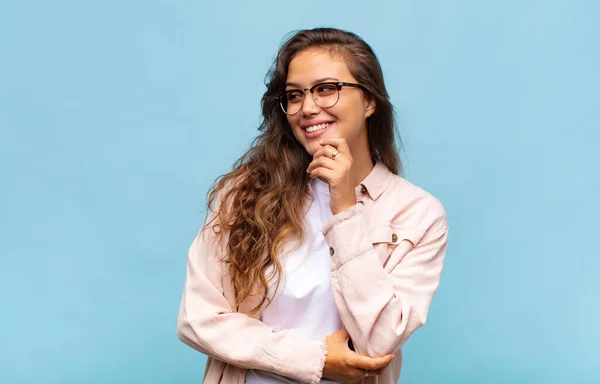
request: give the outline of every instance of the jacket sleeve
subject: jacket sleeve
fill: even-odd
[[[321,378],[326,355],[326,347],[324,343],[312,340],[292,331],[283,331],[277,332],[259,320],[234,310],[224,295],[223,280],[223,271],[224,265],[218,253],[214,234],[210,228],[199,234],[189,249],[186,280],[178,318],[178,337],[187,345],[205,354],[232,365],[242,368],[268,371],[306,383],[318,383]]]
[[[330,247],[333,291],[341,318],[351,337],[357,352],[367,356],[376,357],[396,352],[416,329],[425,324],[430,303],[439,283],[446,250],[448,228],[443,207],[435,198],[431,197],[430,212],[436,212],[431,218],[423,235],[417,242],[413,235],[408,239],[400,238],[385,267],[381,263],[369,236],[369,232],[361,211],[361,205],[356,205],[349,210],[332,217],[323,229],[326,240]]]

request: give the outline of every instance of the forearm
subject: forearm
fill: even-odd
[[[412,308],[394,292],[394,288],[387,275],[380,266],[378,258],[372,251],[357,257],[332,273],[334,294],[340,315],[344,324],[350,333],[354,347],[357,352],[370,357],[377,357],[396,352],[415,329],[424,324],[424,319],[420,319],[417,313],[412,313]]]
[[[189,346],[217,359],[242,368],[264,370],[307,383],[318,383],[321,377],[326,353],[324,344],[307,338],[292,331],[275,332],[263,322],[244,313],[233,310],[229,301],[225,298],[222,284],[223,266],[215,252],[215,248],[210,241],[206,242],[204,236],[199,236],[190,248],[188,260],[186,281],[179,311],[177,331],[180,339]]]
[[[332,250],[331,266],[334,294],[340,315],[351,336],[357,352],[369,356],[382,356],[386,354],[396,352],[414,331],[425,323],[430,302],[439,282],[446,246],[446,230],[445,221],[431,230],[418,246],[414,246],[410,241],[399,241],[390,258],[394,265],[383,267],[369,237],[367,226],[361,213],[355,211],[341,216],[324,228],[326,239]]]
[[[265,324],[242,313],[228,313],[211,316],[203,319],[190,317],[183,308],[178,319],[178,336],[184,343],[201,352],[225,362],[246,369],[257,369],[271,372],[306,383],[319,383],[322,373],[326,351],[323,343],[308,339],[291,331],[274,332]]]

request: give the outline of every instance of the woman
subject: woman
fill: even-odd
[[[219,179],[209,195],[210,217],[189,251],[187,275],[178,321],[178,335],[182,341],[209,356],[203,383],[338,383],[358,379],[365,383],[396,383],[399,379],[402,356],[400,348],[412,332],[425,323],[430,302],[439,282],[446,248],[447,226],[444,210],[438,200],[399,176],[400,164],[394,141],[395,125],[379,62],[370,47],[356,35],[336,29],[324,28],[300,31],[283,44],[274,63],[262,101],[263,123],[259,137],[230,173]]]

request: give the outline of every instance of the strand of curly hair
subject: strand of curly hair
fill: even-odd
[[[369,144],[373,162],[380,161],[393,173],[398,174],[401,168],[396,142],[396,127],[393,114],[393,108],[385,87],[381,66],[370,46],[355,34],[332,28],[318,28],[297,32],[283,44],[266,78],[267,89],[261,101],[263,121],[259,129],[261,133],[247,152],[235,163],[233,171],[218,178],[211,189],[207,198],[208,211],[213,213],[204,228],[211,228],[217,235],[217,240],[226,245],[222,260],[228,266],[236,296],[236,310],[245,299],[258,294],[258,304],[250,311],[254,313],[264,306],[270,304],[269,287],[273,287],[273,295],[277,292],[284,272],[279,257],[286,244],[297,241],[296,246],[300,245],[306,237],[303,213],[306,189],[309,178],[306,170],[312,158],[294,137],[286,117],[279,105],[279,97],[285,88],[289,63],[297,53],[310,48],[326,49],[334,56],[342,57],[353,75],[366,89],[366,96],[376,100],[376,111],[367,121]]]

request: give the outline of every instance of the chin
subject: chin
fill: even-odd
[[[314,156],[314,155],[321,147],[321,145],[317,142],[313,142],[315,143],[310,143],[304,146],[305,148],[305,149],[310,156]]]
[[[304,148],[306,152],[312,156],[320,147],[319,143],[310,141],[300,140],[296,137],[297,142]]]
[[[308,147],[310,148],[306,148],[305,146],[305,150],[312,158],[316,152],[318,150]]]

